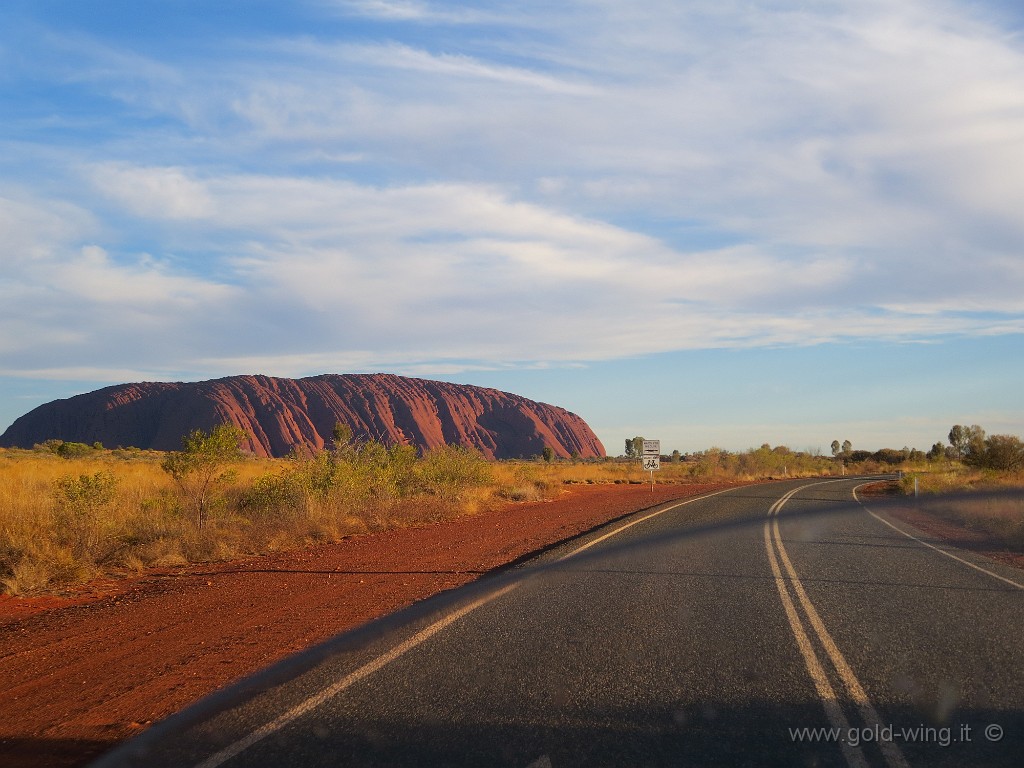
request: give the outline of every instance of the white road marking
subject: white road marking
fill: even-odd
[[[671,510],[724,493],[734,490],[736,488],[728,488],[719,491],[692,498],[651,513],[643,517],[625,524],[614,530],[595,539],[565,555],[557,560],[560,562],[570,558],[618,534],[625,530]]]
[[[863,501],[858,497],[856,491],[863,486],[858,486],[852,490],[854,497],[870,515],[899,533],[937,552],[985,574],[1024,591],[1024,584],[1023,584],[984,568],[941,548],[935,546],[907,532],[877,514],[865,505]]]
[[[519,585],[514,583],[465,606],[422,630],[387,652],[295,706],[274,720],[257,729],[198,764],[195,768],[216,768],[303,715],[318,707],[337,694],[383,667],[477,608],[515,589]]]
[[[355,683],[372,674],[479,607],[511,592],[520,585],[516,582],[467,605],[423,629],[389,651],[364,665],[330,686],[301,702],[278,717],[202,761],[194,768],[216,768],[297,719],[323,704]],[[729,488],[693,498],[657,511],[630,522],[579,547],[559,559],[558,562],[564,561],[633,526],[676,508],[702,500],[734,489]]]
[[[806,666],[825,709],[826,715],[832,728],[840,729],[842,733],[848,733],[850,729],[849,723],[839,703],[835,693],[805,631],[787,588],[775,554],[768,522],[764,527],[765,544],[771,568],[776,580],[776,585],[789,623]],[[844,738],[840,745],[848,765],[858,768],[866,768],[867,764],[862,751],[856,747],[851,747]]]
[[[865,722],[872,727],[882,727],[881,721],[855,674],[831,636],[803,586],[783,544],[778,523],[778,514],[787,501],[798,492],[812,486],[838,481],[824,481],[799,487],[787,493],[770,508],[768,515],[771,520],[765,522],[765,540],[771,566],[792,629],[809,670],[821,695],[821,688],[805,649],[805,643],[820,674],[820,664],[809,643],[798,615],[794,610],[772,550],[773,543],[785,568],[797,598],[810,624]],[[896,743],[882,740],[879,745],[887,764],[892,768],[906,768],[907,763]],[[858,749],[853,755],[847,751],[843,742],[845,756],[851,766],[865,765],[863,753]],[[830,708],[830,703],[836,706],[834,693],[829,690],[831,698],[822,697],[829,718],[836,727]],[[840,709],[844,729],[848,729],[847,722]]]

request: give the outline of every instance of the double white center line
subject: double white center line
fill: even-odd
[[[764,527],[764,539],[770,565],[783,606],[797,644],[832,727],[844,734],[850,733],[850,723],[805,627],[805,621],[811,628],[867,727],[881,728],[882,724],[877,713],[849,665],[831,637],[802,584],[787,553],[779,531],[778,514],[785,504],[798,492],[819,483],[814,483],[791,490],[770,507]],[[906,768],[907,763],[897,745],[892,742],[883,740],[878,744],[889,768]],[[867,768],[868,763],[860,746],[851,746],[845,738],[839,741],[845,758],[850,768]],[[803,612],[803,618],[797,608],[798,603]]]

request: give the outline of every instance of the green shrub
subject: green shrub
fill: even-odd
[[[92,475],[64,476],[55,482],[55,521],[59,538],[69,545],[77,557],[93,556],[100,541],[105,523],[103,512],[114,500],[118,480],[110,472],[101,471]]]
[[[280,519],[293,517],[306,509],[308,493],[303,484],[301,475],[294,471],[275,474],[267,474],[257,477],[249,488],[243,491],[239,503],[240,510],[245,517],[254,520],[271,518]]]
[[[56,448],[56,453],[62,457],[67,459],[78,458],[91,454],[93,452],[93,448],[86,444],[77,442],[63,442]]]
[[[212,510],[222,502],[221,489],[233,479],[233,475],[227,470],[227,466],[242,459],[240,444],[248,435],[236,425],[222,424],[213,428],[209,434],[196,429],[183,439],[183,451],[171,453],[160,465],[173,479],[195,513],[196,524],[199,529],[204,527]]]
[[[470,489],[488,484],[492,479],[492,471],[488,462],[478,451],[454,445],[449,445],[433,449],[423,456],[417,467],[420,485],[425,492],[435,495],[448,502],[459,500]]]
[[[323,451],[314,455],[311,459],[297,460],[297,468],[290,473],[293,482],[299,490],[303,489],[314,497],[322,500],[327,498],[339,485],[341,481],[341,474],[339,470],[339,460],[334,452]]]

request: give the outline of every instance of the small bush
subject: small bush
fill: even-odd
[[[95,569],[79,558],[68,548],[49,541],[43,541],[27,548],[8,574],[1,580],[8,594],[22,596],[34,594],[55,586],[84,581],[95,573]]]
[[[0,579],[4,586],[5,593],[14,596],[22,596],[29,595],[42,590],[50,584],[51,576],[50,570],[40,560],[30,557],[24,557],[14,564],[9,574]]]
[[[447,502],[458,501],[469,488],[488,484],[492,478],[491,468],[486,459],[477,451],[453,445],[449,445],[433,449],[423,456],[417,468],[420,485],[427,493],[437,496]]]
[[[201,529],[205,526],[212,511],[222,503],[221,489],[235,478],[226,468],[242,459],[240,444],[246,437],[246,433],[235,425],[221,424],[212,429],[209,434],[196,429],[183,439],[183,450],[169,455],[163,462],[161,466],[173,479],[195,513],[196,526]]]
[[[110,472],[101,471],[92,475],[64,476],[55,482],[55,505],[54,516],[60,539],[71,547],[77,557],[93,557],[100,541],[105,523],[102,513],[113,502],[118,481]]]
[[[501,498],[518,502],[543,500],[544,496],[542,489],[535,484],[525,484],[514,486],[503,486],[497,490],[497,495]]]
[[[63,442],[56,448],[56,453],[63,458],[68,459],[80,458],[92,454],[94,449],[90,446],[86,444],[77,442]]]
[[[254,480],[250,488],[242,492],[239,503],[240,510],[245,517],[255,520],[264,520],[270,518],[278,519],[294,516],[297,512],[305,509],[309,492],[324,493],[329,489],[329,484],[324,487],[320,485],[313,489],[303,483],[304,478],[299,472],[291,471],[285,473],[261,475]]]

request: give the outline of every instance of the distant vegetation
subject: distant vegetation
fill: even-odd
[[[802,476],[839,473],[858,474],[890,473],[897,470],[920,478],[919,487],[943,490],[1024,485],[1024,441],[1013,435],[987,435],[982,426],[953,425],[948,434],[949,445],[938,440],[927,452],[911,447],[879,449],[875,451],[855,450],[850,440],[832,440],[830,457],[816,451],[793,451],[785,446],[772,447],[768,444],[742,452],[731,452],[718,448],[687,454],[676,451],[662,457],[663,461],[682,462],[692,477],[735,477],[747,479],[769,476]],[[638,461],[643,449],[643,436],[625,439],[624,458]]]
[[[355,440],[346,425],[337,425],[331,450],[296,453],[285,459],[256,459],[238,450],[244,434],[227,425],[186,436],[181,451],[166,453],[51,440],[27,450],[0,450],[0,583],[8,594],[30,594],[80,582],[104,573],[119,573],[276,551],[392,527],[426,523],[515,501],[534,501],[549,497],[567,483],[647,483],[651,476],[640,469],[643,437],[626,440],[626,456],[617,459],[559,460],[548,450],[531,461],[488,461],[475,451],[448,445],[420,455],[414,447]],[[904,487],[917,476],[923,491],[965,486],[984,487],[1022,481],[1022,445],[1016,437],[986,435],[978,426],[951,429],[949,447],[939,444],[927,453],[908,448],[866,452],[836,441],[832,456],[767,445],[737,453],[715,448],[689,454],[674,451],[662,457],[662,468],[653,479],[660,484],[889,472],[898,468],[907,473]]]

